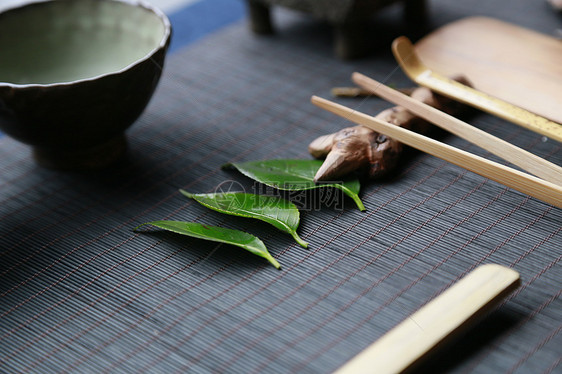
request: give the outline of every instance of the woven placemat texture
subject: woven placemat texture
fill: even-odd
[[[248,33],[246,21],[234,24],[172,54],[167,61],[161,83],[145,113],[129,131],[129,158],[109,169],[93,173],[58,172],[41,168],[31,162],[29,148],[7,137],[0,138],[0,372],[133,372],[327,373],[334,370],[479,264],[498,263],[520,271],[523,286],[477,326],[422,368],[421,372],[534,373],[555,372],[560,363],[561,330],[561,210],[423,153],[413,153],[393,178],[363,185],[361,195],[367,210],[360,213],[348,199],[341,210],[328,207],[303,212],[299,234],[310,244],[308,250],[296,245],[290,237],[263,223],[221,215],[184,198],[177,189],[208,193],[227,181],[251,190],[254,185],[239,173],[220,169],[223,163],[274,158],[309,158],[306,145],[316,137],[350,125],[308,103],[312,93],[328,98],[331,87],[347,85],[354,70],[401,87],[411,86],[386,48],[368,59],[346,63],[333,58],[329,26],[301,15],[278,10],[275,14],[280,33],[271,37],[257,37]],[[246,230],[261,238],[284,268],[279,272],[262,259],[235,248],[159,232],[133,233],[135,225],[158,219],[185,220]],[[434,1],[431,14],[433,27],[470,14],[488,14],[550,34],[559,25],[559,18],[540,2],[514,1],[501,10],[499,2],[473,1]],[[470,123],[561,165],[560,144],[485,114],[474,114]],[[405,32],[397,6],[374,18],[373,43],[388,46],[392,36]],[[338,100],[372,115],[391,105],[375,98]],[[491,159],[498,159],[455,137],[443,137],[443,141]]]

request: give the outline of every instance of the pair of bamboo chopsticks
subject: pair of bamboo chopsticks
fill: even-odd
[[[371,116],[319,97],[315,96],[311,98],[312,103],[335,114],[358,124],[363,125],[412,147],[437,157],[509,187],[558,207],[562,209],[562,168],[518,147],[493,136],[447,114],[407,96],[359,73],[354,73],[352,77],[354,82],[363,88],[397,105],[401,105],[413,113],[474,144],[508,161],[539,177],[536,177],[448,145],[411,131],[377,119]]]

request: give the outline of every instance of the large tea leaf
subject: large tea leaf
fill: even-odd
[[[280,265],[270,254],[267,250],[263,242],[258,238],[248,233],[236,230],[190,222],[172,221],[163,220],[145,223],[134,229],[136,230],[145,225],[152,225],[162,229],[184,235],[201,239],[229,244],[240,247],[256,255],[266,259],[278,269],[280,269]]]
[[[225,165],[225,167],[234,167],[247,176],[266,185],[282,190],[287,190],[296,191],[330,187],[339,189],[354,200],[356,204],[361,211],[366,210],[358,196],[360,185],[358,180],[350,180],[339,183],[326,183],[318,184],[314,182],[314,176],[322,164],[320,160],[276,160],[253,161],[240,163],[233,163]]]
[[[179,190],[182,194],[190,198],[194,199],[201,204],[209,208],[219,212],[232,215],[258,219],[269,223],[281,231],[291,234],[296,241],[302,246],[306,248],[308,244],[300,238],[296,233],[299,223],[300,214],[296,206],[291,202],[280,197],[274,196],[260,195],[237,192],[202,194],[193,194],[183,190]]]

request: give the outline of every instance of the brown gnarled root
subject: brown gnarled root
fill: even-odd
[[[361,126],[356,126],[343,129],[335,133],[319,137],[309,144],[309,151],[314,158],[326,158],[315,177],[315,181],[334,181],[354,171],[359,171],[372,180],[386,175],[396,167],[404,148],[403,144],[365,127]],[[422,134],[428,134],[434,125],[414,115],[401,106],[395,106],[379,113],[376,118]],[[428,88],[419,87],[412,92],[411,97],[452,115],[458,114],[465,106],[450,99],[432,92]],[[466,85],[472,86],[465,77],[460,76],[453,78]]]

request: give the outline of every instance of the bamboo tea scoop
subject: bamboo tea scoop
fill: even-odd
[[[533,131],[558,141],[562,143],[562,125],[530,112],[526,110],[452,80],[431,70],[422,63],[409,39],[403,36],[394,40],[392,47],[393,54],[404,72],[415,82],[443,95],[454,99],[482,110]]]
[[[512,144],[468,124],[450,115],[399,92],[379,82],[359,73],[353,73],[352,80],[361,87],[382,98],[407,109],[422,118],[506,160],[528,172],[562,187],[562,168]]]
[[[562,209],[562,187],[555,184],[467,152],[411,131],[377,119],[368,115],[313,95],[311,102],[320,107],[353,122],[367,127],[419,150],[437,157],[526,194],[558,207]]]
[[[448,289],[406,319],[353,358],[336,372],[336,374],[368,374],[402,373],[410,370],[425,357],[466,329],[470,324],[497,305],[502,299],[518,287],[520,283],[519,274],[514,270],[495,264],[487,264],[478,267]]]

